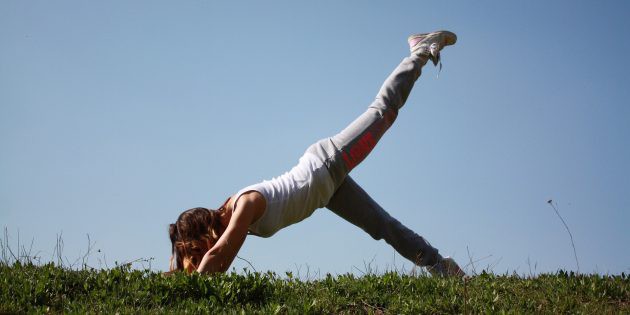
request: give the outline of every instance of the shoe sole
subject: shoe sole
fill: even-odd
[[[455,44],[457,40],[457,35],[454,33],[449,31],[443,30],[439,30],[441,31],[437,31],[428,33],[415,34],[408,37],[408,42],[416,38],[421,37],[435,37],[440,36],[444,38],[445,40],[445,44],[444,46],[454,45]]]

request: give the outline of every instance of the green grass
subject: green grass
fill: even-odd
[[[514,275],[496,275],[483,273],[466,280],[436,278],[389,273],[357,277],[352,275],[326,276],[318,280],[302,281],[285,274],[281,277],[271,273],[233,273],[215,276],[209,276],[179,274],[167,276],[155,272],[134,270],[127,267],[118,267],[107,270],[73,270],[49,264],[41,265],[16,262],[9,264],[0,262],[0,312],[39,313],[58,312],[87,313],[135,313],[139,312],[188,313],[210,312],[215,313],[388,313],[515,313],[630,313],[630,280],[628,276],[577,275],[561,272],[525,278]]]

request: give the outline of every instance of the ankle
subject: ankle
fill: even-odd
[[[414,62],[418,64],[422,67],[423,66],[428,62],[429,58],[429,56],[425,54],[413,53],[412,52],[409,58]]]

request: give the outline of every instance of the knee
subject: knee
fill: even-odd
[[[384,237],[384,235],[380,229],[365,229],[364,227],[364,231],[370,235],[374,240],[382,240]]]
[[[393,118],[397,117],[400,108],[397,104],[401,102],[399,101],[393,100],[388,97],[384,95],[379,94],[369,108],[374,110],[383,118]]]
[[[383,211],[377,211],[380,215],[378,219],[370,220],[370,222],[362,227],[364,231],[368,233],[372,238],[376,240],[380,240],[384,239],[386,242],[390,243],[399,235],[400,227],[401,223]]]

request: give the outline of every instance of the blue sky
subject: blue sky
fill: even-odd
[[[63,233],[64,254],[72,261],[86,251],[88,233],[97,250],[89,260],[93,266],[153,257],[152,268],[167,269],[170,246],[166,230],[181,211],[195,206],[215,207],[240,188],[276,176],[291,168],[308,145],[341,129],[365,109],[388,74],[407,53],[406,38],[409,34],[447,28],[459,34],[458,44],[443,51],[444,69],[437,79],[437,69],[428,65],[394,126],[367,160],[353,171],[353,177],[391,214],[426,238],[444,254],[453,256],[465,266],[471,256],[478,270],[489,266],[496,272],[547,272],[577,268],[569,236],[547,201],[554,200],[572,232],[582,272],[617,273],[630,271],[629,231],[630,177],[630,115],[628,82],[630,46],[627,1],[545,1],[414,1],[380,2],[348,1],[185,2],[145,1],[1,1],[0,14],[0,225],[8,228],[12,243],[34,239],[34,247],[45,260],[53,254],[56,235]],[[323,208],[308,219],[267,239],[249,237],[239,255],[252,263],[257,270],[360,274],[368,263],[373,270],[412,268],[383,241],[378,241]],[[233,266],[240,270],[248,264],[238,259]]]

